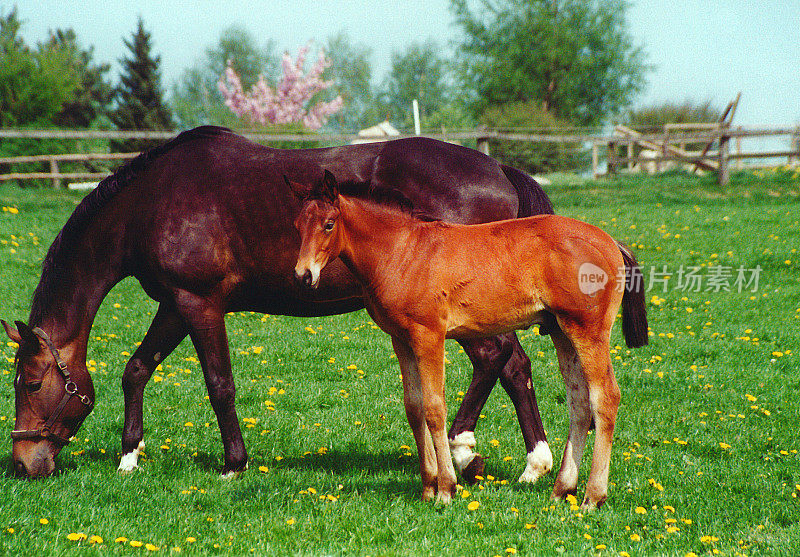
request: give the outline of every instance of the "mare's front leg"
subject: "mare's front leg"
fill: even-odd
[[[177,305],[182,316],[188,325],[190,336],[197,352],[203,372],[212,407],[216,415],[221,434],[224,451],[224,466],[222,472],[224,478],[234,477],[246,469],[248,456],[243,440],[235,407],[235,386],[232,374],[229,348],[224,319],[224,310],[221,305],[205,298],[182,290],[176,298]]]
[[[118,469],[120,473],[130,472],[138,468],[138,455],[144,449],[143,434],[143,399],[145,386],[151,377],[158,364],[164,360],[189,333],[185,322],[173,307],[161,304],[151,325],[141,344],[127,363],[122,379],[125,407],[125,419],[122,437],[122,457]]]
[[[526,467],[518,481],[532,483],[552,469],[552,456],[539,412],[531,377],[531,363],[521,346],[514,332],[489,338],[459,341],[474,367],[472,381],[455,417],[449,432],[450,443],[456,465],[467,482],[474,483],[477,475],[482,475],[484,458],[472,450],[475,446],[474,429],[481,411],[498,378],[514,404],[526,448],[527,457]]]

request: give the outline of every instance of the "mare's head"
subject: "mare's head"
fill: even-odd
[[[339,256],[342,246],[341,226],[338,221],[340,216],[338,187],[335,178],[327,170],[322,181],[311,188],[285,179],[287,183],[303,203],[299,214],[294,223],[301,237],[301,246],[295,270],[296,279],[305,287],[317,288],[321,271],[330,262]]]
[[[19,345],[15,359],[16,373],[14,382],[16,411],[12,453],[15,469],[18,474],[34,478],[51,475],[55,468],[54,458],[79,428],[92,409],[94,398],[94,387],[84,365],[81,370],[68,366],[46,333],[40,328],[31,328],[18,320],[15,327],[2,320],[2,325],[10,338]]]

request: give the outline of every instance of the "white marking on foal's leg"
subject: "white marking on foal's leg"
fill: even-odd
[[[465,431],[457,435],[454,439],[449,441],[452,456],[459,473],[463,471],[477,455],[473,450],[476,445],[476,440],[473,432],[469,431]]]
[[[527,454],[527,464],[523,474],[519,477],[519,482],[528,483],[534,483],[542,476],[547,473],[552,469],[553,461],[552,454],[547,441],[539,441],[535,446],[533,450]]]
[[[122,456],[118,469],[118,473],[128,473],[132,472],[138,468],[138,459],[139,455],[145,448],[145,443],[141,440],[137,447],[132,451]]]

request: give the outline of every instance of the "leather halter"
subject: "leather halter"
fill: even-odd
[[[48,347],[60,372],[65,380],[64,395],[53,413],[44,425],[38,429],[28,430],[15,430],[10,433],[13,440],[28,439],[50,439],[62,445],[69,444],[69,439],[61,436],[51,430],[60,417],[66,406],[73,397],[77,397],[83,404],[91,409],[94,402],[86,395],[79,393],[77,384],[71,379],[67,364],[63,360],[50,338],[41,328],[37,327],[32,330]]]

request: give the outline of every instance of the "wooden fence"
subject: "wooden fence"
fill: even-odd
[[[789,162],[800,162],[800,128],[749,129],[721,127],[717,124],[707,129],[688,129],[672,126],[659,133],[640,133],[620,125],[611,135],[532,133],[515,133],[484,129],[422,135],[446,141],[475,141],[479,150],[488,154],[491,140],[571,144],[592,147],[592,175],[596,177],[621,171],[641,169],[647,164],[654,164],[658,170],[669,160],[716,172],[722,185],[727,183],[731,160],[738,161],[749,159],[788,157]],[[45,154],[0,158],[0,165],[10,165],[39,163],[47,167],[47,171],[33,172],[13,172],[0,175],[0,181],[39,179],[51,180],[54,187],[60,187],[65,180],[101,180],[109,172],[62,172],[58,164],[107,160],[125,160],[135,157],[137,153],[86,153],[82,154]],[[173,131],[150,131],[144,132],[80,130],[22,130],[0,129],[0,139],[133,139],[168,140],[177,134]],[[244,136],[258,142],[313,142],[325,144],[349,144],[358,137],[352,134],[275,134],[242,132]],[[742,138],[787,136],[791,146],[789,150],[754,152],[741,152]],[[685,145],[702,144],[708,146],[701,151],[686,151]],[[605,152],[606,172],[602,172],[601,152]],[[412,135],[401,135],[386,139],[398,139]],[[732,140],[735,146],[734,153],[729,149]],[[619,155],[622,148],[627,152],[626,156]],[[711,145],[719,147],[712,152]]]

